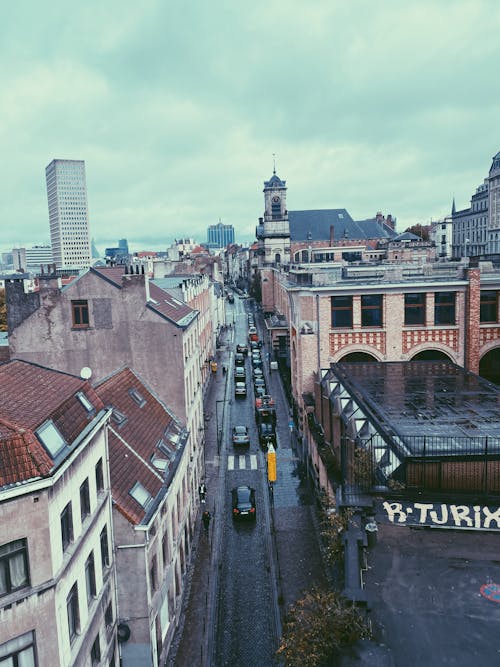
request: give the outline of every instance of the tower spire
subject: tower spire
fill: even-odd
[[[456,212],[455,198],[453,195],[452,209],[451,213],[452,213],[453,216]]]
[[[276,175],[276,156],[274,152],[273,155],[273,175]]]

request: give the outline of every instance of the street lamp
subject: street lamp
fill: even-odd
[[[224,409],[225,399],[216,400],[216,420],[217,442],[217,448],[218,454],[220,454],[220,450],[222,435],[222,423],[220,429],[219,424],[218,407],[219,403],[223,403],[222,410],[222,422],[224,418]]]

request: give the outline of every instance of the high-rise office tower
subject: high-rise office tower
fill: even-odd
[[[212,225],[208,227],[208,244],[210,247],[223,248],[230,244],[234,244],[235,237],[234,236],[234,229],[232,225],[225,225],[220,222],[216,225]]]
[[[88,221],[88,213],[85,168],[84,160],[61,160],[55,159],[46,168],[46,177],[51,243],[54,262],[58,268],[88,268],[91,264],[91,251]]]

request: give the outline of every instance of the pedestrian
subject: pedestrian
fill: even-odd
[[[200,500],[203,504],[205,501],[207,489],[205,482],[202,480],[199,486],[199,494]]]
[[[211,519],[211,515],[209,511],[205,510],[202,515],[202,519],[205,530],[208,534],[208,531]]]

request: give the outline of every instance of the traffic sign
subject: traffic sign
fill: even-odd
[[[294,424],[293,420],[290,420],[288,425],[291,432],[292,430],[293,432]]]

